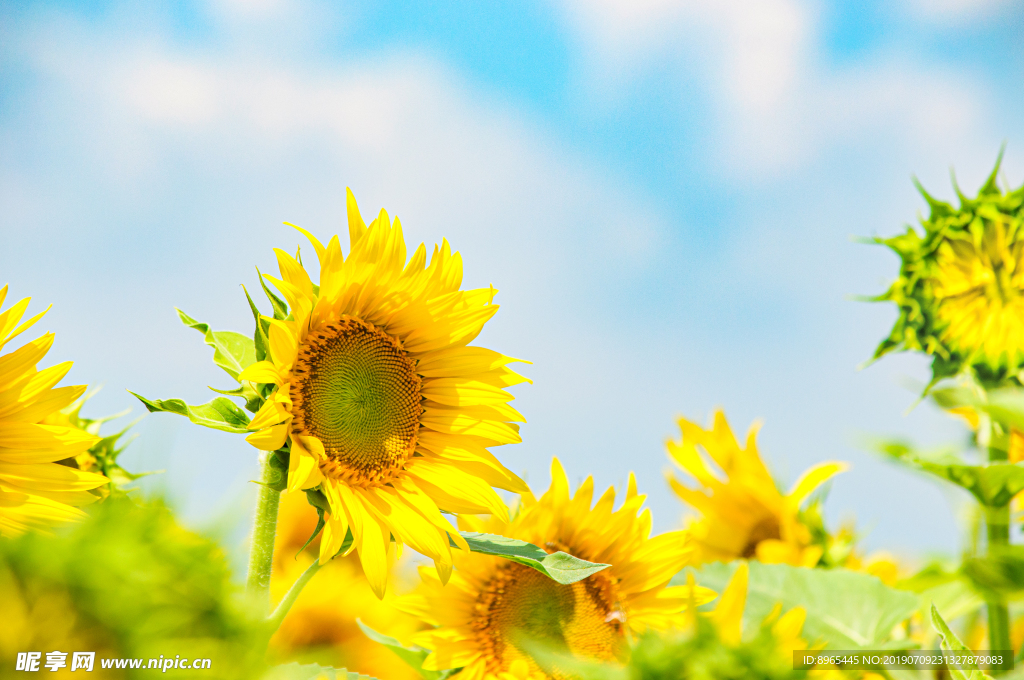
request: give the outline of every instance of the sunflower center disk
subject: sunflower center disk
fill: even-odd
[[[624,648],[623,617],[612,604],[615,600],[613,583],[601,573],[570,585],[561,585],[529,567],[512,563],[502,566],[478,596],[472,627],[488,659],[491,672],[506,671],[511,663],[518,660],[526,661],[534,672],[540,670],[527,652],[531,645],[541,645],[556,651],[570,652],[581,657],[607,661],[620,659]]]
[[[329,460],[320,466],[326,476],[365,486],[375,486],[388,482],[414,452],[421,411],[420,380],[414,370],[414,364],[396,339],[372,325],[351,317],[343,317],[338,321],[311,332],[299,349],[290,393],[293,403],[293,432],[298,435],[313,435],[321,441]]]

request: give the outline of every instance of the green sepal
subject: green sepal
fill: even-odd
[[[236,388],[232,390],[222,390],[211,387],[208,388],[217,393],[229,396],[240,397],[245,399],[245,409],[255,414],[263,406],[265,399],[246,381]]]
[[[255,321],[255,329],[253,338],[256,360],[261,361],[265,360],[268,354],[269,341],[268,337],[269,329],[269,323],[261,318],[261,313],[254,303],[243,283],[242,287],[244,291]]]
[[[283,449],[274,452],[269,456],[268,463],[270,470],[270,482],[266,485],[270,488],[278,492],[284,492],[287,488],[289,460],[289,451]]]
[[[286,303],[282,300],[267,287],[262,274],[257,267],[257,271],[261,286],[271,303],[274,311],[273,319],[283,320],[288,317],[288,312]]]
[[[933,604],[931,610],[931,618],[933,626],[942,639],[942,648],[949,652],[962,652],[973,656],[973,651],[968,648],[949,628]],[[947,670],[953,680],[984,680],[992,677],[980,671],[974,663],[966,665],[969,673],[950,665]]]
[[[371,640],[388,648],[415,670],[426,680],[443,680],[457,673],[460,669],[453,669],[438,671],[423,669],[422,664],[429,654],[429,650],[418,647],[407,647],[401,644],[397,639],[383,634],[369,627],[357,618],[356,623],[364,634]]]
[[[296,558],[303,552],[322,530],[326,524],[325,519],[325,513],[321,508],[316,508],[318,516],[318,521],[316,526],[312,533],[308,538],[303,545],[295,555]]]
[[[314,531],[299,551],[300,554],[315,538],[322,530],[325,525],[325,514],[331,511],[329,503],[325,495],[318,488],[314,488],[305,490],[308,503],[315,508],[318,514],[318,523]],[[338,551],[332,558],[347,551],[353,545],[354,539],[350,528]]]
[[[272,667],[260,680],[375,680],[374,678],[344,669],[339,669],[321,666],[317,664],[300,664],[296,662]]]
[[[748,587],[744,615],[745,621],[763,621],[778,603],[785,612],[797,606],[805,608],[806,617],[801,636],[813,644],[825,643],[827,648],[844,650],[863,649],[878,649],[893,645],[889,641],[893,628],[912,615],[920,607],[916,594],[887,587],[877,577],[843,568],[823,569],[810,569],[781,564],[766,564],[750,560]],[[719,562],[707,564],[697,569],[688,568],[672,579],[672,585],[686,584],[686,573],[692,571],[698,584],[723,593],[740,561],[727,564]],[[913,645],[903,641],[896,644],[903,648]]]
[[[498,556],[534,569],[555,581],[564,585],[575,583],[609,567],[610,564],[592,563],[562,552],[548,553],[536,545],[520,540],[498,535],[469,532],[458,532],[466,541],[471,551],[483,554]],[[452,546],[457,547],[456,543],[449,538]]]
[[[141,477],[164,472],[161,470],[133,473],[126,470],[117,462],[120,455],[138,435],[134,434],[122,442],[122,437],[143,418],[139,417],[126,425],[119,431],[103,437],[89,448],[88,452],[94,459],[95,468],[86,468],[101,473],[111,481],[110,491],[120,495],[132,490],[126,486]],[[67,407],[60,411],[68,416],[71,425],[98,437],[103,424],[122,417],[130,413],[130,408],[115,414],[93,419],[83,417],[80,412],[85,403],[99,391],[99,386],[91,390]],[[76,456],[57,462],[72,467],[80,467]],[[96,488],[92,493],[102,495]]]
[[[948,451],[925,452],[916,450],[905,442],[887,441],[878,444],[877,448],[892,459],[909,467],[923,471],[955,484],[972,494],[982,505],[993,508],[1006,506],[1014,496],[1024,489],[1024,463],[999,462],[986,464],[971,464]]]
[[[250,420],[243,410],[228,399],[223,397],[218,397],[206,404],[195,406],[188,405],[180,399],[158,400],[151,401],[133,392],[128,391],[134,396],[141,401],[150,412],[168,412],[186,416],[192,423],[213,429],[235,433],[248,433],[247,426]]]
[[[175,308],[182,323],[204,334],[206,344],[214,349],[214,363],[221,368],[237,381],[240,373],[247,367],[257,361],[253,340],[239,333],[231,331],[212,331],[208,325],[194,319],[180,309]]]
[[[324,493],[317,488],[312,488],[304,490],[309,504],[318,510],[324,512],[330,512],[330,507],[329,502]]]

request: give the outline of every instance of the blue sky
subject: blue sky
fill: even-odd
[[[570,0],[524,3],[303,2],[299,0],[212,1],[183,3],[0,3],[0,265],[15,297],[33,295],[35,308],[54,303],[42,326],[58,333],[52,360],[75,359],[71,381],[106,385],[90,406],[93,415],[135,407],[125,388],[153,397],[207,401],[206,385],[225,386],[198,334],[177,323],[174,305],[217,328],[249,331],[252,323],[239,284],[256,285],[254,265],[273,270],[272,247],[294,248],[299,239],[280,222],[293,221],[324,237],[344,229],[344,186],[351,186],[367,215],[384,207],[401,218],[410,242],[447,239],[465,256],[467,286],[496,285],[502,307],[479,343],[534,361],[515,404],[527,416],[523,444],[495,451],[540,489],[547,485],[550,456],[559,455],[574,480],[593,473],[599,485],[619,484],[635,469],[660,530],[678,525],[684,512],[664,483],[664,438],[675,435],[678,414],[703,421],[721,405],[739,434],[762,417],[761,449],[786,486],[814,462],[842,458],[854,466],[831,486],[830,520],[856,515],[870,547],[906,553],[957,548],[953,508],[960,497],[880,461],[857,443],[865,433],[901,434],[929,444],[963,439],[958,425],[926,404],[906,414],[915,397],[903,384],[925,378],[926,361],[903,355],[857,371],[896,317],[893,309],[851,301],[848,296],[880,292],[897,271],[894,255],[850,241],[852,235],[893,234],[925,208],[909,177],[949,198],[949,168],[973,192],[1006,142],[1005,181],[1023,181],[1024,11],[1019,3],[979,0],[826,3],[797,0]],[[168,472],[148,484],[168,490],[191,522],[224,511],[244,518],[256,471],[255,452],[238,437],[202,430],[167,414],[147,417],[125,462]]]

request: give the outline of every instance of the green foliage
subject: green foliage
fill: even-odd
[[[1024,431],[1024,389],[1012,385],[993,389],[984,389],[979,386],[972,387],[970,381],[964,386],[950,387],[931,391],[931,396],[939,406],[947,410],[958,408],[967,407],[988,415],[996,422],[1019,429]]]
[[[135,480],[155,472],[132,473],[121,466],[118,461],[121,454],[134,439],[134,435],[121,442],[129,429],[139,422],[140,418],[128,424],[117,432],[104,436],[85,453],[59,462],[73,467],[102,474],[112,480],[108,490],[115,495],[121,495],[129,490],[129,485]],[[101,429],[103,424],[127,415],[128,411],[95,419],[91,419],[81,416],[81,410],[85,404],[98,390],[98,388],[91,391],[60,412],[60,418],[66,418],[68,425],[75,427],[95,436],[101,436]]]
[[[251,420],[243,410],[228,399],[219,397],[206,404],[196,406],[188,405],[180,399],[160,400],[149,400],[133,392],[129,392],[143,403],[150,412],[168,412],[186,416],[192,423],[213,429],[234,433],[248,433],[246,427]]]
[[[887,587],[876,577],[844,569],[809,569],[780,564],[764,564],[752,561],[749,565],[749,584],[744,618],[748,621],[762,621],[778,603],[786,610],[799,606],[806,610],[807,616],[802,635],[811,644],[823,643],[833,649],[879,648],[888,642],[892,629],[918,609],[918,599],[914,594]],[[703,586],[722,592],[739,562],[708,564],[694,571],[697,582]],[[686,575],[680,575],[675,580],[684,581]]]
[[[680,678],[691,680],[778,680],[806,677],[805,672],[794,670],[791,651],[779,649],[778,643],[769,626],[762,626],[752,638],[735,646],[726,645],[719,639],[717,629],[708,621],[700,618],[695,634],[685,637],[674,638],[649,634],[642,637],[633,649],[629,665],[629,677],[633,680],[666,680]]]
[[[950,652],[971,652],[949,628],[939,613],[934,604],[931,608],[931,620],[934,627],[941,637],[943,650]],[[992,677],[978,670],[976,664],[970,664],[967,669],[969,673],[957,668],[949,668],[949,674],[953,680],[983,680]]]
[[[808,677],[806,671],[793,669],[792,651],[781,647],[768,622],[762,623],[756,632],[735,646],[722,641],[715,624],[700,616],[690,632],[646,633],[632,644],[628,662],[624,665],[604,664],[572,657],[536,646],[531,651],[531,656],[550,674],[557,673],[556,677],[569,677],[579,680],[784,680]]]
[[[212,668],[203,677],[248,680],[261,668],[261,654],[255,646],[261,623],[250,617],[248,607],[233,583],[225,555],[213,541],[177,526],[170,512],[159,503],[138,506],[126,498],[114,498],[93,508],[89,519],[53,537],[33,533],[0,542],[0,612],[7,632],[0,637],[0,656],[9,661],[20,651],[96,651],[97,660],[111,657],[148,658],[179,655],[212,659]],[[191,672],[170,669],[166,677],[181,677]],[[149,677],[153,671],[142,670],[123,677]]]
[[[924,451],[913,448],[910,444],[900,441],[882,441],[877,444],[878,449],[893,460],[912,468],[921,470],[957,485],[970,493],[983,505],[990,507],[1003,507],[1024,488],[1024,465],[1005,462],[974,464],[965,461],[948,450]]]
[[[469,532],[460,532],[473,552],[502,557],[534,569],[563,585],[574,583],[602,570],[608,568],[608,564],[591,563],[563,552],[548,553],[539,547],[524,541],[498,535]]]
[[[256,354],[253,340],[239,333],[231,331],[213,331],[207,324],[197,321],[181,310],[176,308],[180,320],[187,326],[195,329],[204,334],[206,344],[214,349],[213,362],[237,381],[240,372],[256,361]]]
[[[1024,546],[1016,545],[998,545],[990,547],[986,555],[982,557],[973,557],[965,559],[961,567],[961,572],[980,594],[990,596],[1005,597],[1017,595],[1024,591]]]

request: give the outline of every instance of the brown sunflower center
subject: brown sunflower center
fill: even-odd
[[[753,558],[756,554],[757,545],[765,540],[776,539],[781,539],[781,530],[778,517],[770,515],[765,517],[752,527],[748,535],[748,539],[741,553],[742,558]]]
[[[568,652],[584,658],[609,661],[623,658],[625,638],[623,627],[624,616],[616,604],[615,587],[611,578],[600,572],[571,585],[561,585],[531,568],[513,563],[500,565],[477,598],[471,626],[484,654],[491,672],[507,671],[514,662],[526,663],[533,672],[541,670],[527,652],[534,646],[555,651]],[[562,677],[556,670],[554,677]]]
[[[298,351],[290,393],[293,404],[293,434],[314,436],[322,441],[328,460],[320,465],[325,475],[355,484],[373,486],[385,483],[403,466],[415,449],[421,411],[420,379],[415,372],[414,364],[397,340],[377,327],[352,317],[344,316],[339,320],[310,332]]]

